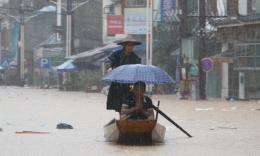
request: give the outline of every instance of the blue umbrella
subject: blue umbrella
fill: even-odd
[[[102,78],[102,80],[109,82],[126,83],[134,83],[138,81],[141,81],[146,83],[147,84],[162,84],[175,83],[175,81],[163,70],[162,69],[155,66],[151,65],[133,64],[135,65],[123,65],[116,68]]]
[[[102,78],[102,80],[110,82],[127,83],[134,83],[140,81],[144,82],[147,84],[160,84],[175,83],[175,81],[163,70],[159,68],[152,65],[133,64],[135,65],[123,65],[116,68]],[[193,137],[188,133],[172,120],[165,114],[163,112],[153,105],[152,106],[153,108],[164,117],[178,128],[183,132],[190,137]]]

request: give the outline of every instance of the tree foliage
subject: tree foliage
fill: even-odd
[[[179,42],[177,39],[177,35],[178,25],[172,22],[167,22],[169,23],[162,23],[158,24],[156,28],[154,30],[154,40],[156,41],[154,47],[153,52],[154,50],[153,56],[154,64],[162,68],[166,71],[171,75],[175,75],[176,63],[176,61],[173,56],[170,55],[170,53],[179,48]]]

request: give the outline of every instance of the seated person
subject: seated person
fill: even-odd
[[[144,82],[137,82],[134,84],[133,93],[134,94],[129,94],[124,100],[122,106],[120,118],[121,120],[128,119],[145,119],[154,120],[154,113],[152,105],[152,100],[148,97],[144,95],[146,91],[146,86]]]

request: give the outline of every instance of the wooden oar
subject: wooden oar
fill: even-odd
[[[157,123],[158,117],[158,110],[156,114],[156,119],[155,119]],[[159,110],[160,101],[158,101],[158,104],[157,109]]]
[[[158,113],[159,113],[164,117],[178,128],[188,136],[191,137],[193,137],[183,129],[171,119],[165,114],[163,112],[153,105],[152,104],[153,110],[154,108],[157,112]]]

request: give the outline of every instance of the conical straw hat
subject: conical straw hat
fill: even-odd
[[[140,42],[135,40],[133,36],[131,35],[127,35],[124,39],[124,40],[116,44],[121,45],[122,45],[127,42],[131,42],[135,44],[135,45],[139,45],[142,43]]]

